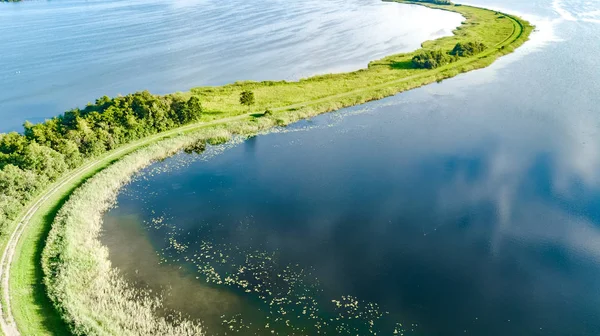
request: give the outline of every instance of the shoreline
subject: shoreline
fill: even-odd
[[[112,185],[104,196],[91,198],[96,202],[104,200],[109,203],[113,193],[130,177],[128,173],[176,151],[189,143],[200,140],[207,141],[216,136],[214,132],[218,133],[217,139],[229,138],[232,134],[248,136],[277,125],[284,125],[295,121],[342,108],[364,103],[455,76],[463,72],[485,67],[501,56],[511,52],[525,41],[532,29],[528,23],[512,16],[504,14],[514,22],[512,33],[489,50],[475,56],[431,70],[421,71],[413,75],[372,83],[356,88],[349,84],[355,79],[344,76],[356,77],[377,67],[389,67],[394,60],[402,56],[411,55],[416,52],[390,56],[378,61],[371,62],[368,68],[354,72],[344,74],[317,76],[295,82],[240,82],[220,87],[206,87],[193,89],[188,93],[203,97],[202,102],[209,106],[209,111],[220,111],[227,114],[222,118],[216,118],[185,126],[142,139],[120,147],[84,165],[73,173],[67,174],[53,185],[69,187],[67,191],[52,188],[38,197],[47,201],[52,197],[57,198],[56,206],[60,207],[67,198],[72,198],[60,212],[64,214],[67,207],[74,206],[78,197],[83,197],[95,188],[90,187],[93,182],[109,177],[114,180],[104,182]],[[351,90],[343,88],[340,93],[328,90],[323,94],[319,92],[311,99],[296,102],[287,97],[277,105],[269,101],[258,108],[271,108],[274,112],[272,117],[257,117],[238,106],[230,110],[226,109],[236,103],[238,90],[249,87],[255,90],[276,87],[275,96],[279,97],[292,86],[299,90],[304,86],[310,87],[314,83],[318,92],[323,81],[327,83],[333,77],[344,82]],[[47,272],[53,273],[58,269],[48,261],[56,257],[64,257],[62,247],[66,227],[57,222],[53,226],[46,251],[54,250],[54,252],[45,252],[44,263]],[[28,240],[18,239],[28,227],[32,230],[30,222],[31,217],[19,216],[22,225],[14,230],[17,240],[7,246],[13,246],[11,255],[9,249],[4,249],[9,264],[17,246],[23,249],[23,242]],[[52,224],[52,219],[38,212],[44,204],[34,205],[27,208],[34,218],[32,225],[42,232]],[[432,8],[454,11],[459,7],[475,11],[484,11],[488,14],[494,11],[468,6],[451,6],[452,10],[445,5],[436,5],[407,1],[395,1],[404,4],[421,5]],[[3,285],[3,297],[6,303],[13,296],[8,290],[8,285],[14,285],[8,269],[2,273]],[[102,253],[94,255],[100,247],[91,242],[91,254],[84,256],[88,260],[103,266]],[[29,259],[17,253],[17,262],[9,269],[18,272]],[[80,229],[93,236],[94,229],[84,226],[92,224],[86,216],[87,222],[80,222]],[[102,171],[73,194],[70,193],[88,178],[98,171]],[[74,305],[67,309],[63,306],[61,310],[71,316],[85,316],[74,312]],[[464,22],[450,39],[459,39],[457,31],[464,31]],[[447,39],[445,37],[437,40],[423,42],[424,47],[437,41]],[[57,284],[46,278],[46,283],[50,289]],[[135,153],[120,160],[119,159],[135,151]],[[137,166],[130,160],[139,160]],[[56,212],[58,207],[48,206]],[[22,329],[22,324],[17,321],[17,325]],[[20,285],[27,288],[27,282]],[[7,325],[13,325],[8,318]],[[72,324],[78,324],[72,317]],[[31,236],[30,230],[24,233]],[[92,218],[95,222],[97,213]],[[182,135],[188,132],[193,134]],[[62,274],[68,278],[68,274]]]

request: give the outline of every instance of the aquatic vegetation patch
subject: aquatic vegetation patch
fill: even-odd
[[[256,335],[274,334],[279,335],[368,335],[389,334],[410,335],[418,329],[414,323],[407,327],[403,327],[403,323],[394,321],[389,318],[389,313],[376,303],[364,301],[351,295],[332,298],[326,296],[317,277],[313,275],[311,267],[281,262],[277,251],[237,246],[229,243],[203,239],[192,242],[186,242],[189,233],[179,235],[177,228],[165,236],[169,244],[162,252],[164,263],[183,263],[200,275],[196,278],[213,286],[226,287],[254,303],[255,310],[264,313],[258,317],[254,311],[251,318],[241,313],[237,313],[233,316],[221,315],[224,331],[209,330],[210,334],[217,335],[225,334]],[[211,227],[204,227],[194,236],[203,237],[210,236]],[[252,229],[242,225],[239,230]],[[168,227],[176,228],[176,224]]]
[[[449,54],[454,56],[465,57],[472,56],[483,52],[486,48],[485,44],[478,42],[470,42],[464,43],[458,42]]]

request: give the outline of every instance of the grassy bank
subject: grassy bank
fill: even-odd
[[[454,76],[460,73],[487,66],[500,56],[510,52],[527,40],[532,27],[520,19],[492,11],[466,6],[428,6],[461,13],[467,19],[453,36],[423,43],[423,48],[451,50],[457,42],[480,41],[489,47],[483,52],[434,69],[414,69],[411,60],[420,51],[392,56],[370,63],[367,69],[349,73],[314,77],[296,82],[242,82],[220,87],[206,87],[196,88],[181,95],[199,97],[205,110],[199,123],[149,137],[122,147],[88,162],[83,169],[71,171],[58,181],[59,185],[70,178],[61,188],[55,190],[27,222],[28,226],[15,250],[15,258],[11,267],[10,294],[12,312],[21,333],[35,335],[60,333],[64,319],[71,330],[79,334],[97,335],[131,334],[155,334],[174,331],[166,321],[154,318],[152,311],[156,303],[151,300],[138,300],[138,293],[131,291],[110,269],[105,250],[96,239],[101,222],[101,214],[109,206],[120,186],[127,182],[132,173],[156,159],[169,155],[194,141],[218,138],[227,138],[232,134],[248,135],[278,124],[285,124],[307,117],[380,98]],[[267,117],[254,116],[238,103],[240,92],[252,90],[256,96],[255,112],[271,109],[274,115]],[[47,288],[42,284],[39,269],[42,248],[52,222],[56,218],[43,259]],[[184,334],[198,332],[198,326],[186,322],[178,332]],[[48,292],[58,311],[49,308]],[[158,143],[162,138],[176,136]],[[2,241],[6,247],[7,235]],[[8,232],[16,227],[14,222]]]

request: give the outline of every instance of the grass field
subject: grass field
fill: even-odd
[[[105,267],[105,257],[95,239],[102,207],[91,208],[85,217],[65,216],[53,230],[45,261],[46,271],[59,276],[47,279],[50,288],[45,287],[41,268],[42,252],[56,216],[63,207],[73,214],[79,212],[77,198],[69,199],[75,190],[85,184],[81,192],[76,193],[80,200],[92,193],[95,201],[105,205],[133,171],[198,139],[215,138],[214,132],[223,132],[225,139],[231,134],[249,135],[277,124],[286,124],[299,119],[381,98],[437,81],[471,70],[487,66],[499,57],[512,51],[527,40],[532,28],[527,22],[501,13],[467,6],[426,6],[454,11],[463,15],[467,19],[454,35],[424,43],[423,48],[450,50],[457,42],[474,41],[482,42],[489,48],[482,53],[436,69],[413,69],[410,62],[416,52],[390,56],[369,64],[369,68],[349,73],[318,76],[296,82],[242,82],[220,87],[201,87],[182,94],[200,96],[206,112],[200,123],[156,135],[122,147],[93,160],[59,180],[38,198],[44,202],[30,205],[8,231],[17,232],[16,241],[10,240],[11,236],[2,236],[0,242],[2,250],[14,253],[9,267],[10,273],[3,272],[3,294],[2,308],[5,325],[15,325],[22,335],[62,335],[74,330],[82,334],[136,334],[135,330],[126,329],[152,325],[150,307],[122,303],[116,310],[105,304],[114,303],[105,296],[123,293],[122,288],[105,285],[114,284],[114,279],[107,277],[101,287],[84,286],[86,275],[97,273],[100,266]],[[256,96],[256,104],[251,111],[239,104],[239,93],[245,90],[253,90]],[[113,170],[113,174],[96,174],[130,153],[124,160],[133,160],[129,170]],[[115,312],[124,316],[138,316],[140,323],[114,322]],[[266,109],[272,110],[274,115],[267,117],[253,115]],[[101,180],[113,187],[99,190]],[[57,306],[61,310],[56,310],[47,294],[48,289]],[[104,289],[94,295],[89,292],[89,288]],[[80,221],[69,223],[68,218]]]

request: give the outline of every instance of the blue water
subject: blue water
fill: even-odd
[[[20,3],[0,3],[0,47],[0,132],[19,130],[25,120],[39,122],[75,107],[81,107],[103,95],[111,96],[145,90],[160,94],[186,90],[199,85],[221,85],[239,80],[296,79],[316,74],[354,70],[366,67],[368,62],[392,53],[417,49],[422,41],[448,35],[463,20],[460,15],[413,6],[400,6],[375,0],[306,0],[286,2],[275,0],[244,1],[188,0],[169,1],[165,0],[63,0],[59,1],[27,1]]]
[[[164,287],[167,306],[204,321],[212,333],[231,334],[316,334],[317,329],[330,334],[393,334],[394,330],[409,335],[600,335],[600,94],[599,3],[584,1],[478,1],[472,2],[524,15],[539,27],[531,42],[487,68],[382,100],[319,117],[224,148],[218,155],[179,154],[144,171],[118,197],[118,207],[107,213],[105,238],[114,264],[131,280]]]

